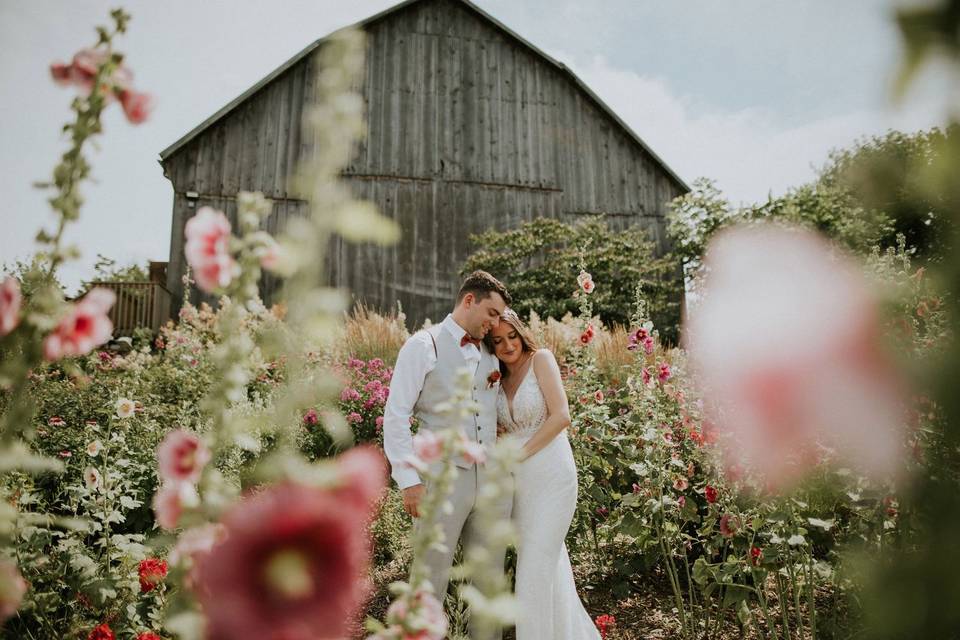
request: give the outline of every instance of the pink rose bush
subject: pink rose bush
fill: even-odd
[[[381,358],[373,358],[367,361],[352,357],[345,365],[340,366],[338,370],[344,385],[340,394],[339,408],[346,417],[358,442],[369,442],[382,443],[382,419],[392,377],[393,371]]]

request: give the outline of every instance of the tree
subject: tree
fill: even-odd
[[[488,231],[470,238],[480,249],[468,257],[461,271],[463,275],[477,269],[486,270],[504,281],[508,286],[514,299],[513,307],[519,314],[527,314],[532,310],[543,316],[561,317],[569,312],[577,313],[577,303],[572,294],[579,289],[576,279],[581,267],[591,273],[597,286],[592,295],[594,309],[605,324],[629,324],[636,286],[640,286],[663,338],[676,341],[682,285],[679,275],[679,262],[674,254],[655,258],[654,245],[639,226],[622,230],[611,229],[601,217],[593,217],[573,225],[553,219],[539,218],[507,231]]]

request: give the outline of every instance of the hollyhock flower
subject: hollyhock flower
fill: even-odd
[[[690,312],[686,336],[692,363],[702,377],[708,418],[729,433],[728,463],[740,463],[780,488],[799,478],[818,458],[809,454],[825,446],[835,450],[840,460],[868,474],[881,478],[900,469],[903,392],[901,381],[883,353],[878,308],[859,266],[812,231],[757,224],[723,231],[712,240],[705,257],[707,272],[702,299]]]
[[[169,554],[169,563],[175,566],[192,559],[198,554],[209,552],[215,544],[223,540],[225,533],[224,525],[217,523],[210,523],[184,531],[178,538],[176,544]]]
[[[590,343],[593,337],[593,335],[587,332],[583,332],[585,333],[582,333],[579,339],[581,343],[585,345]]]
[[[112,630],[107,623],[103,623],[94,628],[87,636],[87,640],[116,640],[116,637]]]
[[[472,464],[483,464],[486,460],[486,452],[484,446],[476,442],[464,439],[462,443],[462,455],[466,461]]]
[[[16,564],[8,559],[0,559],[0,623],[14,615],[19,607],[28,588],[28,585],[20,573]]]
[[[644,385],[649,385],[652,378],[651,374],[647,367],[643,367],[641,372],[642,380]]]
[[[662,383],[669,379],[671,376],[671,371],[670,367],[668,363],[661,363],[659,366],[658,380]]]
[[[604,403],[605,398],[602,390],[599,389],[595,391],[594,395],[594,399],[596,403],[600,404]]]
[[[425,430],[416,434],[413,438],[413,446],[414,454],[422,461],[428,464],[439,461],[442,457],[444,446],[442,438],[435,432],[429,430]]]
[[[139,563],[138,570],[140,589],[141,593],[146,593],[152,591],[167,576],[167,562],[157,558],[148,558],[143,560]]]
[[[88,490],[95,490],[101,488],[102,484],[102,477],[100,473],[96,468],[91,466],[86,468],[83,473],[84,481]]]
[[[168,433],[158,448],[157,452],[159,476],[166,483],[178,483],[182,482],[195,483],[199,481],[204,467],[211,460],[211,452],[202,441],[198,435],[179,429]]]
[[[19,282],[11,276],[7,276],[0,285],[0,337],[7,335],[19,324],[19,316],[22,303],[22,295],[20,289]]]
[[[101,441],[95,440],[86,445],[86,451],[89,456],[94,457],[98,456],[103,447]]]
[[[442,640],[446,637],[448,622],[443,610],[443,606],[431,592],[421,589],[410,596],[400,598],[394,601],[387,610],[386,621],[388,625],[399,627],[398,631],[403,639],[432,640]]]
[[[341,457],[341,483],[334,487],[320,488],[288,483],[268,487],[243,499],[224,515],[225,538],[208,553],[196,558],[196,593],[206,617],[207,636],[213,638],[283,638],[287,640],[345,637],[369,590],[366,578],[370,562],[370,538],[366,529],[373,506],[385,487],[385,463],[382,455],[369,448],[355,449]]]
[[[740,525],[739,520],[731,514],[727,513],[722,515],[719,522],[719,528],[721,535],[728,538],[733,537],[739,529]]]
[[[585,282],[592,279],[592,275],[584,270],[582,270],[577,277],[577,281],[578,285],[582,287]]]
[[[710,485],[706,485],[704,491],[704,495],[706,500],[710,505],[716,502],[719,496],[719,493],[716,488]]]
[[[357,424],[363,421],[363,417],[359,413],[355,412],[350,412],[346,417],[347,422],[351,424]]]
[[[583,291],[588,294],[592,293],[595,287],[595,282],[591,279],[587,279],[580,285]]]
[[[750,550],[750,555],[751,563],[755,566],[759,565],[762,558],[762,549],[756,546],[752,546]]]
[[[162,485],[153,498],[152,505],[157,523],[163,528],[169,530],[175,529],[185,508],[190,508],[195,506],[200,502],[194,485],[185,482],[173,483],[168,482]]]
[[[43,341],[44,355],[47,360],[54,361],[67,357],[84,355],[110,339],[113,329],[113,325],[107,314],[115,302],[115,293],[104,288],[93,288],[80,301],[71,305],[66,315],[52,332]]]
[[[149,117],[153,109],[154,103],[154,98],[150,94],[136,91],[129,89],[125,89],[120,92],[120,102],[127,120],[132,124],[140,124],[146,121]]]
[[[653,353],[655,344],[652,337],[648,336],[642,340],[642,344],[645,354],[650,355]]]
[[[186,244],[184,250],[187,261],[193,270],[198,286],[205,291],[211,292],[227,286],[239,272],[239,268],[229,251],[229,243],[231,235],[231,226],[224,213],[204,205],[186,224],[185,229]]]
[[[613,616],[608,614],[604,614],[597,617],[594,621],[597,628],[601,636],[601,640],[606,640],[610,632],[616,625],[616,618]]]
[[[315,408],[310,408],[305,414],[303,418],[304,424],[308,426],[317,426],[319,419],[318,413]]]
[[[136,405],[134,401],[127,398],[119,398],[115,403],[116,416],[119,418],[124,419],[131,417],[136,412]]]
[[[357,401],[361,399],[361,396],[359,392],[351,387],[346,387],[341,393],[340,399],[344,402]]]
[[[68,458],[72,457],[72,453],[68,450],[63,450],[58,453],[58,456],[65,459]]]
[[[687,478],[681,476],[676,478],[673,483],[674,489],[678,491],[684,491],[688,488],[689,484]]]
[[[48,425],[55,427],[62,427],[66,425],[66,421],[59,416],[53,416],[48,419]]]
[[[640,493],[641,489],[640,485],[636,483],[632,483],[632,493],[636,493],[634,494]]]
[[[686,500],[685,496],[681,495],[677,498],[677,503],[678,507],[682,510],[685,506],[686,502]]]
[[[160,636],[152,632],[141,632],[136,638],[136,640],[163,640]]]

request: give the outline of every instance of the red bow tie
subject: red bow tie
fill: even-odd
[[[468,344],[473,343],[479,350],[480,341],[479,339],[473,338],[468,334],[465,334],[462,338],[460,342],[460,346],[463,347]]]

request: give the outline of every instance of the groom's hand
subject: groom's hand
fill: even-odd
[[[425,487],[422,483],[408,487],[402,491],[402,497],[404,510],[410,515],[415,518],[419,518],[419,505],[425,490]]]

